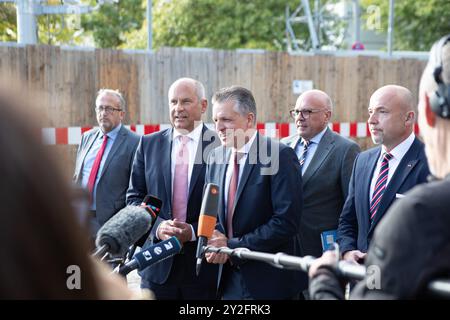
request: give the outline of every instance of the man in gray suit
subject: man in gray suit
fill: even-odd
[[[122,122],[125,112],[125,100],[119,91],[108,89],[102,89],[97,93],[95,110],[99,128],[91,129],[83,134],[78,150],[74,177],[74,181],[89,190],[91,197],[90,217],[92,234],[94,237],[100,227],[117,212],[125,206],[125,199],[130,177],[132,162],[140,137],[123,126]]]
[[[302,255],[322,256],[322,252],[333,239],[338,225],[339,216],[348,193],[348,186],[354,161],[360,150],[359,146],[351,140],[342,137],[328,128],[328,123],[332,115],[332,103],[330,98],[325,92],[318,90],[309,90],[300,95],[296,102],[295,108],[289,112],[295,120],[298,133],[280,140],[296,151],[299,160],[302,167],[304,203],[299,235],[301,242],[301,251]]]

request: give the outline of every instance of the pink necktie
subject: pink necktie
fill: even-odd
[[[103,137],[103,142],[97,154],[89,176],[88,183],[88,189],[91,195],[92,195],[93,192],[96,179],[99,169],[104,152],[107,144],[107,140],[108,136],[105,134]]]
[[[189,155],[189,151],[187,147],[187,144],[189,140],[189,137],[181,135],[179,137],[181,143],[178,148],[175,159],[175,167],[173,185],[173,200],[172,202],[173,218],[176,218],[180,221],[186,222],[186,218],[188,191],[188,177]]]
[[[233,151],[232,155],[233,159],[233,172],[231,177],[230,182],[228,193],[227,208],[227,235],[229,239],[233,238],[233,233],[232,222],[234,210],[235,198],[238,184],[239,176],[239,166],[237,158],[237,153]]]

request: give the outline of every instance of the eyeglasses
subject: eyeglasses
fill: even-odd
[[[103,111],[104,112],[107,114],[111,114],[115,111],[121,111],[123,110],[119,108],[115,108],[110,106],[97,106],[95,109],[96,112],[99,113]]]
[[[323,108],[321,109],[305,109],[303,110],[293,109],[289,111],[290,115],[295,119],[297,117],[301,114],[304,119],[308,119],[311,115],[313,113],[321,112],[322,111],[327,110]]]

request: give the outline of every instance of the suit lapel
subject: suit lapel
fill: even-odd
[[[86,143],[86,147],[84,148],[82,152],[79,166],[77,169],[77,180],[78,182],[81,176],[81,171],[86,157],[92,146],[98,137],[100,132],[100,128],[99,130],[98,128],[96,132],[91,134]]]
[[[202,134],[201,134],[197,149],[193,167],[189,187],[188,202],[193,191],[195,185],[201,172],[204,167],[203,155],[203,151],[206,147],[208,145],[208,141],[204,141],[203,136],[204,133],[207,129],[205,125],[203,125],[202,130]]]
[[[417,139],[416,137],[413,143],[410,148],[402,159],[390,180],[384,193],[381,199],[379,207],[376,212],[375,219],[371,227],[370,232],[383,216],[391,203],[394,199],[399,189],[407,178],[418,162],[418,153],[419,151]]]
[[[161,159],[169,159],[169,161],[162,160],[161,171],[164,181],[165,188],[166,192],[166,196],[168,200],[168,208],[171,215],[172,209],[172,188],[171,165],[171,156],[172,144],[173,128],[165,131],[160,137],[161,141]]]
[[[108,155],[107,159],[106,159],[101,173],[100,174],[100,180],[109,165],[115,154],[119,149],[123,142],[125,141],[127,133],[125,128],[122,124],[122,126],[119,131]]]
[[[330,130],[331,129],[327,129],[321,140],[318,145],[315,153],[313,157],[302,178],[303,180],[303,186],[307,185],[306,184],[322,164],[330,152],[334,147],[334,139]]]
[[[366,164],[364,166],[363,171],[361,176],[361,180],[363,184],[363,205],[363,217],[365,226],[370,226],[369,208],[370,194],[370,187],[372,179],[377,163],[379,157],[381,152],[381,147],[374,149],[372,154],[370,154],[367,158]]]

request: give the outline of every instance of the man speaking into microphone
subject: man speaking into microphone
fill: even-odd
[[[198,278],[195,271],[198,222],[202,199],[206,165],[204,159],[207,159],[208,151],[213,149],[214,142],[218,140],[214,132],[208,129],[201,121],[202,114],[206,112],[207,106],[204,86],[198,81],[188,78],[180,78],[172,84],[168,93],[170,118],[173,128],[143,136],[138,147],[133,164],[129,188],[127,194],[127,203],[139,205],[147,194],[155,195],[162,200],[162,206],[157,220],[143,248],[175,236],[183,244],[182,252],[140,271],[141,279],[141,287],[151,289],[158,300],[165,299],[215,299],[218,267],[206,264]]]
[[[206,183],[216,183],[221,191],[218,216],[219,224],[208,244],[216,247],[243,248],[270,253],[283,252],[290,255],[299,255],[298,236],[302,206],[302,185],[300,165],[294,150],[256,132],[256,104],[252,93],[245,88],[234,86],[219,90],[213,97],[213,119],[222,145],[211,153],[207,168]],[[294,299],[307,285],[306,276],[300,272],[278,269],[264,262],[244,261],[234,258],[229,259],[227,255],[207,252],[205,256],[208,262],[223,265],[220,288],[222,298],[235,300],[248,299]]]

